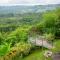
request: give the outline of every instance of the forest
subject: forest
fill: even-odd
[[[57,8],[55,9],[43,12],[37,13],[31,13],[17,14],[15,15],[12,13],[7,14],[3,15],[5,14],[0,14],[0,60],[53,60],[53,56],[52,55],[58,52],[60,53],[60,8]],[[47,54],[49,53],[50,55]],[[45,42],[47,43],[44,43]]]

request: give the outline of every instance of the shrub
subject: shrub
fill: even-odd
[[[48,34],[44,34],[44,35],[46,39],[46,40],[50,41],[54,40],[54,34],[50,33]]]
[[[7,42],[12,44],[13,46],[16,42],[17,43],[21,41],[25,41],[25,43],[28,38],[28,34],[26,29],[17,29],[17,30],[12,32],[7,38],[6,40]]]
[[[31,44],[25,43],[21,42],[23,43],[19,43],[15,46],[19,48],[20,52],[24,55],[28,55],[31,49]]]
[[[4,40],[4,38],[1,32],[0,35],[0,45],[3,44]]]
[[[44,17],[41,19],[43,20],[39,22],[41,23],[37,25],[37,29],[41,32],[50,34],[48,33],[50,33],[54,34],[57,38],[58,37],[60,36],[60,9],[57,9],[49,12],[45,12],[42,17]],[[53,13],[53,11],[54,11],[54,12]]]
[[[23,42],[22,43],[18,43],[14,47],[12,47],[10,52],[8,54],[3,57],[6,59],[8,58],[8,60],[14,60],[19,58],[19,59],[29,54],[30,51],[31,50],[31,44],[28,44],[28,43],[23,43]],[[20,58],[19,57],[20,57]]]
[[[0,45],[0,56],[3,56],[8,53],[6,52],[9,52],[10,50],[10,45],[8,44],[3,44],[5,45]]]

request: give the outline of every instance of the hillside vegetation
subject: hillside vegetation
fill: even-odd
[[[57,9],[49,11],[48,11],[41,13],[27,13],[20,15],[19,14],[16,18],[15,16],[13,17],[0,17],[0,60],[45,60],[44,51],[45,52],[46,50],[50,50],[49,49],[45,48],[42,46],[36,46],[32,44],[29,42],[27,41],[29,41],[29,37],[34,37],[41,36],[41,37],[43,36],[45,40],[52,44],[54,47],[55,48],[50,49],[51,52],[52,51],[54,53],[60,51],[60,44],[59,46],[60,42],[60,8],[57,8]],[[46,60],[52,60],[51,56],[50,58],[49,56]]]

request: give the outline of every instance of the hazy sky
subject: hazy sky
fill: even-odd
[[[21,4],[28,5],[41,4],[45,4],[43,5],[48,4],[60,4],[60,0],[0,0],[0,5],[10,5]]]

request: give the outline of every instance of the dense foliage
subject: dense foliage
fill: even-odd
[[[31,48],[33,51],[33,49],[37,47],[34,46],[34,48],[33,47],[33,45],[30,45],[32,44],[27,41],[29,40],[28,37],[30,37],[30,34],[33,38],[33,35],[39,36],[37,35],[42,36],[44,36],[46,40],[51,41],[55,40],[56,36],[58,39],[60,36],[60,11],[59,7],[58,9],[50,11],[49,11],[42,13],[35,13],[35,14],[33,13],[29,13],[25,14],[27,13],[20,15],[19,15],[15,17],[16,16],[11,17],[7,17],[5,16],[4,18],[0,17],[0,59],[2,56],[3,59],[10,60],[8,59],[15,60],[16,59],[17,60],[19,56],[19,58],[23,57],[22,58],[28,55],[29,55],[30,51],[31,53]],[[58,50],[58,49],[59,48],[55,49]],[[58,44],[57,42],[56,44]],[[60,47],[59,45],[58,47]]]
[[[60,17],[59,19],[60,15],[60,9],[56,9],[58,10],[54,10],[54,13],[53,11],[44,13],[43,16],[42,21],[36,26],[41,30],[42,28],[43,33],[49,33],[47,34],[51,33],[55,35],[56,36],[60,36]],[[41,27],[40,28],[40,26],[41,26]]]

